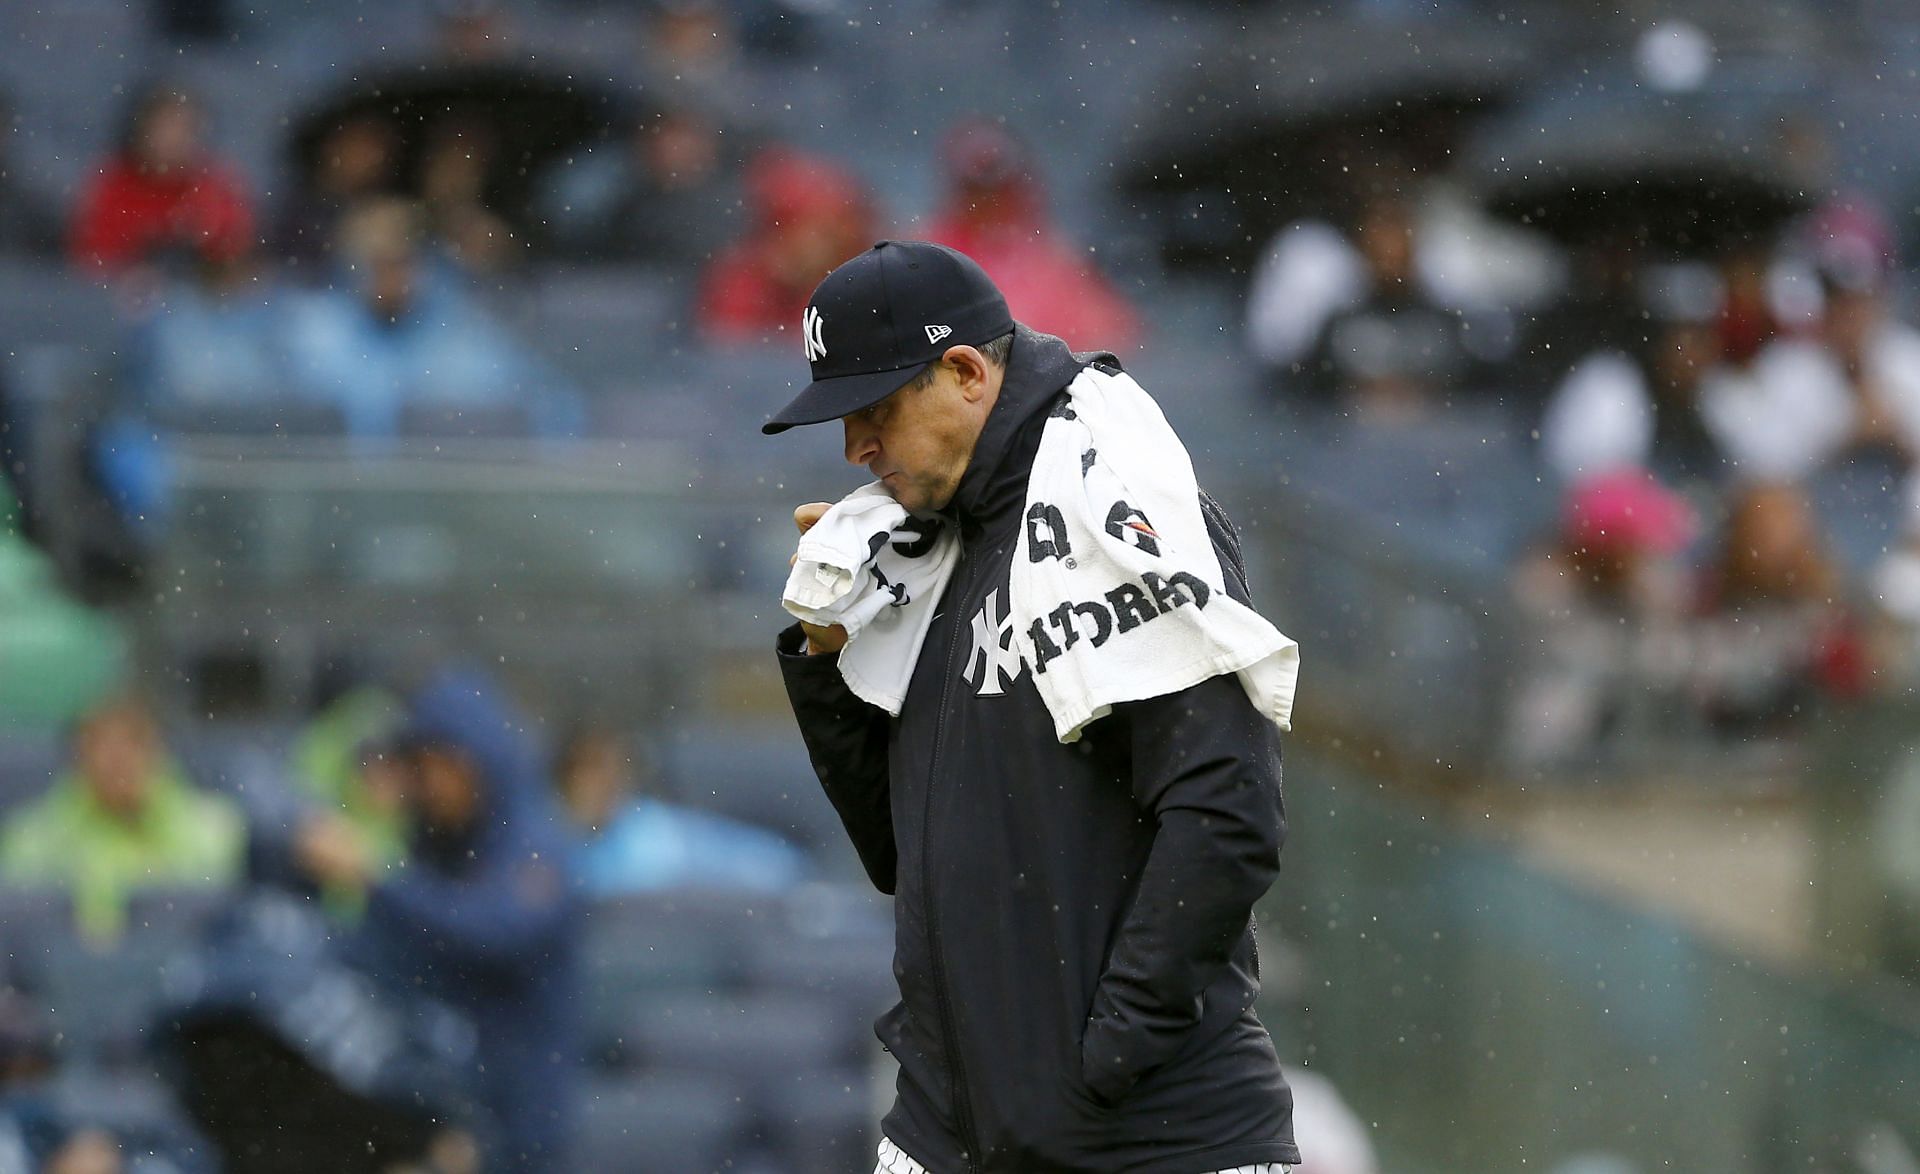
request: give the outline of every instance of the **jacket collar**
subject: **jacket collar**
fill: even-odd
[[[997,401],[988,416],[967,467],[946,512],[954,515],[963,527],[982,525],[1024,505],[1028,477],[1042,430],[1040,422],[1056,394],[1066,387],[1086,364],[1094,361],[1117,362],[1112,355],[1102,352],[1076,356],[1063,340],[1016,323],[1014,337]]]

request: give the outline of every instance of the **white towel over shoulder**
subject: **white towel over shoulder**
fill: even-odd
[[[1251,609],[1231,598],[1201,512],[1199,491],[1186,451],[1152,399],[1129,376],[1088,367],[1068,386],[1069,399],[1047,419],[1029,479],[1025,513],[1010,572],[1008,608],[1022,669],[1030,673],[1062,742],[1070,742],[1116,704],[1174,693],[1218,675],[1235,673],[1256,707],[1282,729],[1288,729],[1298,667],[1298,646]],[[835,504],[802,539],[782,598],[785,610],[808,623],[846,626],[850,638],[838,661],[842,675],[855,695],[897,716],[939,600],[954,569],[959,538],[937,519],[913,517],[874,482]]]
[[[1129,375],[1088,367],[1069,385],[1069,400],[1046,423],[1029,482],[1026,519],[1014,555],[1009,591],[1016,643],[1064,743],[1076,739],[1085,725],[1120,703],[1165,695],[1227,673],[1236,674],[1257,708],[1284,730],[1289,728],[1299,661],[1297,644],[1250,608],[1231,598],[1202,515],[1199,491],[1187,452],[1156,404]]]
[[[954,568],[958,539],[936,519],[913,517],[875,481],[854,491],[828,510],[801,538],[783,595],[783,608],[800,620],[823,626],[844,625],[849,642],[838,658],[842,676],[856,696],[897,716],[939,598]]]

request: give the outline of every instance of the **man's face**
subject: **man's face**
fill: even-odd
[[[413,756],[408,779],[408,800],[415,813],[428,828],[455,833],[463,832],[472,824],[480,806],[480,792],[473,765],[466,755],[448,748],[430,747],[416,752]]]
[[[183,100],[170,100],[157,105],[148,113],[142,126],[137,149],[141,160],[150,171],[164,173],[190,166],[199,155],[201,130],[199,116],[194,106]]]
[[[932,368],[933,378],[923,387],[906,386],[871,407],[842,418],[845,435],[845,457],[851,464],[864,465],[880,481],[888,493],[910,512],[942,510],[951,500],[967,467],[990,404],[969,396],[964,370],[944,361]]]
[[[158,760],[158,737],[144,711],[123,705],[91,716],[79,731],[74,748],[74,765],[100,806],[114,815],[129,818],[137,816],[145,801]]]

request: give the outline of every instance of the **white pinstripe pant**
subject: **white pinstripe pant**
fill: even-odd
[[[889,1140],[883,1137],[878,1148],[878,1160],[873,1174],[930,1174],[923,1166],[902,1151]],[[1216,1172],[1214,1174],[1287,1174],[1289,1167],[1276,1163],[1248,1165]]]

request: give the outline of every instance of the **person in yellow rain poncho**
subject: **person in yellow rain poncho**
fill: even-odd
[[[99,704],[78,719],[71,738],[71,764],[44,795],[11,816],[0,829],[0,881],[14,885],[50,885],[71,891],[77,925],[91,938],[110,941],[123,930],[130,894],[145,887],[233,884],[242,874],[246,837],[244,818],[230,799],[194,788],[168,753],[153,715],[138,698],[123,694]]]

